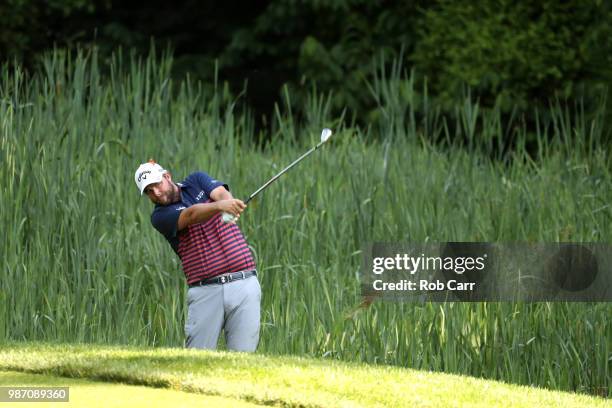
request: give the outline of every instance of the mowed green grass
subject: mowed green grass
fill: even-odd
[[[75,408],[79,407],[96,408],[121,408],[126,407],[145,408],[165,408],[169,407],[182,408],[203,406],[225,408],[245,408],[262,406],[241,400],[161,388],[156,388],[73,378],[60,377],[51,375],[35,374],[11,371],[0,371],[0,384],[4,387],[10,386],[29,387],[69,387],[69,402],[22,402],[16,403],[0,402],[0,407],[14,405],[25,408],[56,407]]]
[[[235,400],[259,404],[295,407],[528,407],[611,407],[611,401],[595,397],[514,385],[464,376],[436,373],[400,368],[292,357],[274,357],[262,355],[167,348],[114,347],[87,345],[55,345],[39,343],[15,343],[5,346],[0,353],[0,369],[45,374],[39,383],[33,376],[21,379],[13,374],[0,374],[3,384],[20,385],[33,385],[48,381],[50,385],[70,385],[75,406],[88,406],[88,399],[96,400],[100,397],[111,405],[113,401],[134,396],[134,407],[146,403],[157,395],[159,400],[177,398],[177,404],[190,401],[184,393],[156,394],[156,390],[115,385],[114,383],[134,384],[201,394],[201,398],[209,396],[224,397],[218,403],[231,403]],[[47,376],[71,377],[70,379],[54,380]],[[79,379],[102,381],[107,383],[83,382]]]

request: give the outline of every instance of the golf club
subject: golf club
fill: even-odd
[[[249,196],[244,202],[246,204],[275,181],[281,176],[325,143],[331,137],[332,133],[331,129],[326,128],[322,130],[320,142],[297,159],[282,170]],[[227,223],[235,221],[236,217],[229,213],[224,212],[222,215],[223,222]]]

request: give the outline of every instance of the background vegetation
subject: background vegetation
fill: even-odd
[[[323,94],[332,90],[331,109],[337,117],[344,110],[362,126],[382,119],[363,81],[372,79],[383,57],[385,69],[390,69],[393,60],[399,60],[407,70],[414,70],[418,94],[427,83],[429,106],[450,113],[466,95],[467,87],[483,108],[500,107],[505,122],[523,116],[531,130],[535,127],[534,108],[548,108],[549,101],[583,99],[587,113],[596,108],[612,77],[612,7],[609,1],[509,0],[456,1],[310,0],[305,1],[275,0],[266,2],[212,1],[192,1],[170,2],[156,0],[141,4],[111,0],[53,0],[42,4],[34,0],[9,0],[0,5],[0,54],[7,60],[19,59],[30,67],[36,66],[37,56],[55,44],[60,48],[97,45],[105,59],[120,46],[125,52],[148,53],[152,41],[160,50],[169,45],[174,51],[173,77],[181,78],[186,74],[212,84],[216,63],[222,80],[228,80],[233,95],[238,95],[246,86],[248,103],[256,112],[255,125],[264,130],[273,113],[273,104],[281,99],[284,85],[289,86],[294,114],[303,115],[306,101],[313,85]],[[418,108],[416,115],[428,115]]]
[[[397,63],[389,76],[382,68],[368,87],[383,120],[370,127],[349,126],[332,114],[332,96],[311,92],[305,100],[303,117],[293,115],[288,91],[283,105],[277,105],[265,142],[257,145],[253,116],[239,107],[226,88],[215,83],[212,93],[198,83],[171,80],[172,62],[170,57],[125,60],[119,55],[102,64],[97,54],[54,53],[48,54],[33,75],[5,65],[0,73],[0,197],[0,223],[4,235],[0,243],[0,341],[29,340],[111,343],[181,347],[184,341],[184,282],[179,263],[166,241],[149,225],[150,203],[138,195],[132,179],[136,166],[152,156],[180,178],[199,168],[228,183],[236,196],[243,197],[317,141],[323,126],[337,131],[332,144],[273,187],[239,220],[258,262],[263,290],[261,352],[273,354],[298,354],[435,370],[608,396],[612,377],[612,316],[610,304],[535,303],[531,304],[483,303],[407,304],[378,302],[361,310],[358,279],[362,245],[374,241],[424,242],[429,241],[611,242],[612,236],[612,178],[610,157],[601,140],[606,128],[603,100],[595,117],[587,118],[580,104],[570,108],[557,106],[536,118],[538,156],[532,157],[524,148],[529,132],[524,126],[503,127],[501,109],[483,110],[468,97],[449,116],[429,108],[427,98],[416,98],[414,77],[405,76]],[[511,154],[496,156],[495,147],[510,135],[516,143]],[[432,137],[442,141],[435,145],[427,141]]]
[[[8,0],[0,3],[0,224],[4,236],[0,243],[0,340],[79,341],[161,346],[183,345],[184,281],[178,260],[149,222],[150,204],[138,196],[131,177],[137,165],[153,156],[179,178],[198,168],[228,182],[236,196],[242,197],[314,143],[324,125],[337,132],[332,145],[267,192],[240,220],[257,257],[264,293],[261,350],[266,353],[291,353],[436,370],[609,396],[612,372],[612,324],[609,304],[495,304],[491,303],[399,304],[376,302],[369,308],[355,308],[360,302],[358,278],[362,245],[374,241],[612,241],[612,184],[607,86],[612,77],[612,7],[609,1],[449,1],[275,0],[267,2],[151,1],[145,5],[113,0]]]

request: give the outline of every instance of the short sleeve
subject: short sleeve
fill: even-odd
[[[151,217],[151,223],[157,230],[169,240],[177,237],[178,221],[180,214],[186,207],[181,204],[175,204],[173,205],[156,207]]]
[[[197,182],[209,197],[211,193],[216,187],[223,186],[229,191],[228,185],[224,183],[212,178],[206,173],[200,171],[193,174]]]

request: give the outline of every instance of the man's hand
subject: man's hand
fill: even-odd
[[[223,186],[219,186],[213,190],[210,194],[210,198],[218,203],[222,201],[229,200],[233,200],[234,198],[230,192]],[[234,212],[222,210],[223,216],[223,222],[226,223],[236,224],[240,216],[240,213],[237,214]],[[239,201],[244,205],[241,200],[237,200]],[[244,206],[241,211],[244,210]]]
[[[229,199],[225,200],[217,201],[216,203],[220,211],[232,214],[236,219],[239,219],[240,215],[244,210],[246,206],[242,200],[236,199]]]

